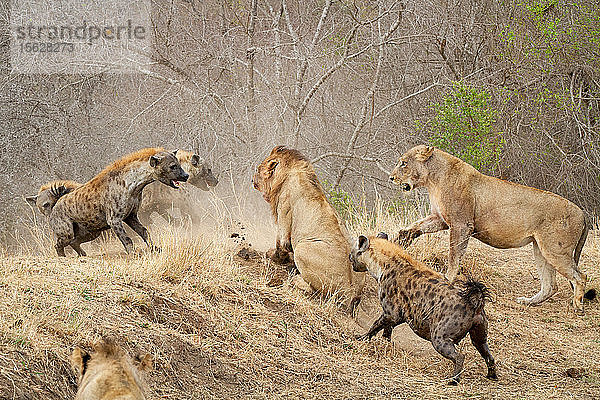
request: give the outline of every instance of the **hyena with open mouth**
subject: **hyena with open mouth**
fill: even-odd
[[[133,243],[123,227],[123,221],[134,230],[148,246],[153,247],[146,229],[139,221],[137,214],[142,198],[142,191],[145,186],[157,180],[176,189],[181,181],[186,181],[189,176],[182,168],[176,157],[176,152],[168,152],[161,148],[147,148],[128,155],[108,166],[95,177],[77,189],[62,196],[56,203],[50,215],[50,225],[56,236],[55,248],[59,256],[65,256],[64,247],[71,245],[80,255],[85,255],[79,244],[95,239],[101,232],[110,228],[116,233],[128,253],[133,252]]]

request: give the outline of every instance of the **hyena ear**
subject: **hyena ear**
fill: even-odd
[[[69,358],[71,365],[75,371],[79,379],[84,371],[87,364],[90,359],[90,356],[88,352],[78,347],[76,347],[73,351]]]
[[[358,238],[358,250],[360,253],[364,252],[368,249],[370,244],[369,240],[366,236],[362,235],[361,234]]]
[[[433,153],[435,148],[431,146],[424,146],[423,148],[418,151],[415,157],[417,160],[422,162],[426,161],[430,158]]]
[[[148,353],[143,356],[139,354],[135,356],[134,363],[137,368],[142,371],[151,371],[153,368],[153,361],[154,363],[153,357],[149,354]]]
[[[151,156],[149,160],[149,163],[152,168],[157,168],[155,167],[159,164],[160,160],[161,159],[156,156]]]
[[[378,238],[384,239],[387,240],[389,239],[388,234],[387,234],[384,232],[380,232],[375,236]]]
[[[176,157],[178,150],[179,149],[177,149],[173,151],[172,154]]]
[[[197,154],[193,154],[190,161],[193,166],[198,167],[204,163],[204,160],[198,155]]]
[[[32,206],[36,206],[37,197],[39,196],[35,195],[33,196],[29,196],[25,197],[25,200]]]

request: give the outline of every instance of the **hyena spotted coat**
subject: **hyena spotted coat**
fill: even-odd
[[[175,190],[158,182],[150,183],[145,189],[138,215],[143,223],[150,222],[150,215],[155,211],[168,220],[169,216],[169,211],[176,203],[182,214],[193,218],[195,214],[189,198],[190,193],[184,193],[185,187],[179,188],[184,190]],[[189,174],[188,183],[202,190],[207,191],[218,184],[218,180],[214,175],[208,163],[197,154],[188,151],[178,150],[176,156],[184,171]],[[75,181],[65,180],[56,180],[45,184],[40,187],[38,194],[24,197],[32,207],[37,207],[42,214],[48,217],[59,198],[83,185]]]
[[[26,197],[27,202],[33,206],[37,206],[38,210],[45,216],[49,217],[54,206],[60,197],[82,186],[80,183],[68,180],[58,180],[49,182],[41,186],[37,195]],[[85,252],[81,249],[80,244],[93,239],[98,236],[97,235],[90,238],[89,234],[85,236],[79,235],[69,245],[80,255],[85,255]]]
[[[50,215],[50,225],[56,236],[55,248],[59,256],[65,256],[64,248],[69,245],[84,243],[97,237],[104,230],[111,228],[120,239],[127,252],[133,252],[133,243],[123,227],[123,221],[134,230],[152,248],[147,230],[138,220],[137,214],[142,198],[142,191],[145,186],[157,180],[176,189],[181,181],[186,181],[189,175],[183,171],[174,153],[168,152],[161,148],[147,148],[128,155],[108,166],[95,177],[77,189],[61,197],[56,203]],[[75,248],[79,255],[86,255],[81,249]]]
[[[448,384],[458,384],[463,369],[464,355],[457,351],[456,346],[469,332],[473,344],[484,359],[488,368],[487,378],[497,380],[495,363],[487,344],[487,320],[484,310],[484,303],[490,297],[487,288],[481,283],[471,280],[452,284],[441,274],[415,260],[397,245],[387,240],[387,235],[381,234],[377,237],[359,236],[350,254],[354,271],[360,272],[367,271],[379,282],[379,296],[383,310],[382,314],[362,338],[369,339],[383,329],[385,338],[390,339],[393,327],[406,322],[417,335],[431,342],[436,351],[454,363],[454,372]]]

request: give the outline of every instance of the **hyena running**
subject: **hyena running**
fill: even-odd
[[[179,181],[186,181],[189,175],[183,170],[174,153],[168,152],[161,148],[147,148],[128,155],[108,166],[95,177],[77,189],[62,196],[56,203],[50,215],[50,225],[56,236],[55,248],[59,256],[65,256],[64,247],[71,245],[80,256],[85,255],[79,244],[92,240],[98,236],[101,232],[110,228],[116,233],[128,253],[133,252],[133,243],[123,227],[123,221],[134,230],[149,247],[153,248],[146,228],[139,222],[137,214],[142,198],[142,191],[145,186],[157,180],[174,188],[179,187]]]
[[[376,237],[359,236],[350,254],[354,271],[360,272],[367,271],[379,282],[379,296],[383,311],[368,332],[360,338],[369,339],[383,329],[383,336],[390,339],[394,327],[406,322],[417,335],[431,342],[436,351],[454,363],[453,375],[448,383],[454,385],[459,382],[465,358],[455,347],[469,333],[473,344],[485,361],[488,368],[487,378],[497,380],[496,365],[487,345],[487,320],[484,310],[485,303],[489,298],[488,289],[481,283],[473,280],[451,283],[441,274],[414,259],[399,246],[387,240],[387,235],[381,233]]]

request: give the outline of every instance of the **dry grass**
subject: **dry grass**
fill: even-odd
[[[534,293],[538,285],[530,247],[514,250],[496,250],[472,240],[463,265],[493,289],[495,301],[486,307],[490,322],[490,347],[499,364],[499,382],[486,381],[483,361],[466,338],[459,347],[468,355],[463,380],[459,387],[447,387],[444,379],[450,372],[450,363],[438,355],[427,342],[416,337],[406,326],[397,327],[391,344],[377,336],[370,342],[356,341],[355,334],[364,332],[379,313],[375,283],[371,280],[356,318],[349,317],[331,301],[307,297],[293,289],[287,279],[282,286],[270,287],[270,280],[283,272],[259,255],[247,260],[234,256],[240,246],[229,235],[239,233],[250,242],[269,242],[273,236],[252,222],[243,224],[222,223],[209,234],[199,235],[154,226],[153,233],[163,250],[160,254],[140,253],[128,257],[114,240],[103,241],[84,258],[56,259],[42,234],[37,248],[20,255],[3,254],[0,264],[0,399],[72,399],[77,388],[66,358],[75,345],[89,346],[103,335],[114,336],[129,352],[148,351],[155,357],[155,370],[146,376],[152,399],[251,398],[523,398],[600,398],[600,308],[597,301],[587,304],[585,317],[574,316],[569,309],[571,291],[565,280],[559,277],[560,292],[540,307],[530,308],[514,303],[516,296]],[[437,268],[444,268],[448,240],[444,233],[419,238],[409,251]],[[600,236],[591,234],[583,251],[582,266],[595,288],[599,286]],[[375,221],[360,217],[350,230],[363,232],[390,231],[403,222],[375,209]],[[582,368],[582,376],[574,378],[565,375],[568,368]],[[214,219],[231,220],[224,213]]]

